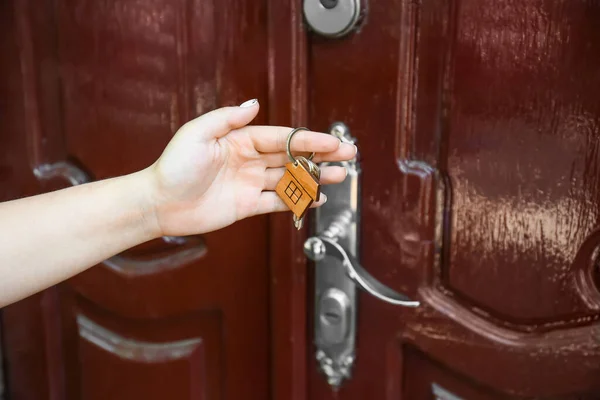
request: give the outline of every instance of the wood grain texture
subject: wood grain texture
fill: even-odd
[[[275,190],[278,195],[297,218],[303,218],[306,213],[314,201],[318,200],[320,190],[320,186],[318,182],[303,166],[292,163],[288,163],[285,167],[286,169],[283,176],[278,183]]]
[[[0,118],[2,122],[0,133],[0,201],[15,199],[21,196],[34,194],[38,190],[28,159],[28,136],[23,134],[27,121],[25,114],[25,98],[19,54],[22,50],[17,33],[22,25],[17,17],[22,3],[10,1],[0,3],[0,52],[3,56],[0,62]],[[50,354],[46,351],[45,330],[43,316],[44,295],[35,295],[21,302],[2,309],[3,351],[5,365],[11,367],[6,369],[6,395],[28,400],[50,398],[58,398],[60,391],[52,387],[51,378],[47,373]]]
[[[599,307],[597,279],[598,214],[597,123],[599,118],[597,59],[600,36],[593,22],[600,11],[597,3],[585,1],[504,1],[491,3],[467,0],[371,1],[360,29],[339,41],[309,36],[309,127],[319,130],[340,119],[358,139],[362,171],[362,227],[360,247],[363,266],[384,283],[423,302],[423,306],[413,311],[387,305],[361,292],[359,299],[356,366],[352,378],[334,395],[313,363],[309,363],[309,398],[344,399],[376,398],[422,400],[449,393],[464,399],[599,399],[600,386],[595,378],[600,357],[597,322]]]
[[[2,2],[0,47],[9,56],[0,61],[0,115],[7,123],[0,133],[0,196],[6,199],[37,191],[32,167],[67,160],[83,167],[95,180],[139,167],[154,157],[178,123],[208,109],[258,96],[264,111],[255,122],[325,131],[333,121],[344,121],[358,140],[363,180],[361,249],[363,266],[387,285],[422,301],[423,307],[411,310],[386,305],[360,291],[357,333],[358,352],[353,378],[334,394],[318,371],[312,344],[312,270],[301,250],[308,231],[295,231],[289,212],[252,219],[206,237],[206,255],[178,268],[147,274],[122,274],[102,266],[4,310],[6,352],[10,393],[22,399],[78,399],[82,389],[110,390],[108,381],[94,380],[94,371],[132,373],[126,357],[117,357],[81,337],[77,321],[81,314],[140,352],[202,340],[202,354],[189,352],[185,368],[176,365],[170,382],[195,388],[180,397],[354,400],[366,398],[422,400],[452,395],[467,399],[598,399],[600,280],[597,270],[598,222],[598,54],[597,3],[583,0],[561,1],[392,0],[369,1],[359,29],[343,39],[324,39],[305,30],[300,2],[250,1],[157,0],[152,2],[57,0],[31,8],[31,0]],[[176,252],[181,243],[153,243],[126,253],[126,265]],[[135,376],[148,378],[166,364],[148,362]],[[192,382],[189,371],[203,359],[205,377]],[[66,184],[53,180],[43,190]],[[87,368],[79,371],[83,352]],[[112,64],[96,67],[111,56]]]
[[[600,6],[581,2],[528,2],[518,5],[509,3],[502,14],[488,13],[485,2],[463,1],[456,17],[454,64],[469,66],[452,73],[452,105],[448,119],[448,173],[452,180],[454,196],[452,246],[451,258],[444,272],[446,286],[486,312],[523,330],[543,329],[548,325],[579,325],[582,317],[597,320],[600,316],[600,301],[583,296],[574,277],[583,268],[591,281],[599,238],[591,233],[600,225],[600,207],[598,185],[600,170],[597,160],[600,109],[593,91],[600,86],[600,78],[596,73],[600,40],[592,21],[600,15]],[[574,263],[584,241],[594,235],[595,245],[581,256],[584,265]],[[510,34],[510,26],[517,26],[522,36],[518,40]],[[476,252],[481,256],[476,266],[473,259],[464,255]],[[533,40],[540,30],[544,32],[540,41]],[[509,302],[504,296],[507,291],[513,291]],[[523,290],[516,290],[513,282],[517,282]],[[481,158],[486,160],[485,166],[478,163]],[[482,116],[486,117],[486,125],[481,124]],[[503,279],[496,279],[501,270]]]
[[[182,0],[178,1],[122,1],[50,0],[37,2],[25,1],[3,2],[2,46],[0,108],[6,123],[0,133],[0,188],[2,200],[64,187],[77,181],[64,172],[74,168],[52,170],[52,166],[76,166],[92,179],[101,179],[134,171],[153,161],[181,123],[215,107],[238,104],[249,98],[263,98],[264,110],[253,123],[265,124],[267,115],[267,10],[264,2]],[[25,399],[78,399],[108,394],[111,399],[144,393],[146,398],[196,398],[209,399],[264,398],[269,386],[268,218],[256,217],[203,237],[159,240],[136,247],[57,286],[4,309],[3,337],[6,345],[10,396]],[[82,313],[101,331],[120,338],[123,343],[147,345],[128,347],[150,354],[159,346],[201,339],[207,347],[174,364],[113,356],[81,336],[77,321]],[[163,383],[152,382],[162,376]]]
[[[290,210],[296,217],[301,218],[304,216],[313,201],[309,194],[305,190],[301,183],[291,174],[289,170],[286,170],[282,178],[278,183],[276,187],[276,192]]]
[[[295,165],[294,163],[287,163],[285,166],[286,170],[290,172],[293,176],[302,186],[305,192],[310,196],[313,201],[317,201],[318,199],[320,188],[320,184],[317,178],[310,173],[302,164]]]
[[[306,234],[304,230],[299,232],[294,228],[291,216],[285,213],[270,215],[270,243],[271,347],[271,398],[275,400],[305,400],[307,396],[307,367],[310,343],[307,339],[307,313],[310,309],[307,305],[307,277],[306,260],[302,249]],[[306,38],[302,15],[301,2],[293,1],[267,0],[268,12],[269,123],[273,125],[294,127],[306,126],[308,109],[307,100],[308,95]]]

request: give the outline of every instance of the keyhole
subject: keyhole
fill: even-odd
[[[335,8],[337,5],[339,0],[320,0],[321,4],[326,8],[329,9]]]
[[[337,313],[333,311],[325,311],[323,315],[323,319],[328,323],[334,325],[338,325],[341,321],[341,316]]]

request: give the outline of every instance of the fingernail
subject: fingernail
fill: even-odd
[[[357,146],[355,145],[353,145],[355,149],[355,154],[357,154],[358,150]]]
[[[258,100],[256,99],[251,99],[253,100],[249,100],[242,103],[239,107],[244,108],[251,107],[258,103]]]

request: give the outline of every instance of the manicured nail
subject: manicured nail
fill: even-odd
[[[258,103],[258,101],[257,99],[254,99],[246,101],[239,106],[240,107],[244,108],[251,107]]]

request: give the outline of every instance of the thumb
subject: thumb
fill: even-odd
[[[256,116],[260,107],[257,99],[253,99],[245,102],[236,107],[223,107],[209,112],[184,124],[185,130],[190,130],[201,136],[206,140],[217,139],[224,136],[232,130],[240,128],[250,123]]]

